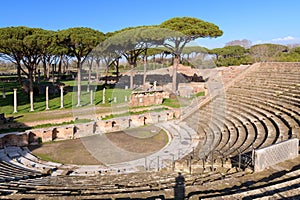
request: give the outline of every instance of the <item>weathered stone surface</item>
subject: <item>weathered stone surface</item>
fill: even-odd
[[[28,144],[28,137],[26,133],[8,133],[6,134],[2,134],[0,138],[0,148],[4,148],[4,146],[16,146],[20,147],[27,146]]]
[[[106,120],[100,120],[93,122],[78,124],[73,125],[73,124],[61,126],[47,128],[33,129],[27,131],[23,133],[16,133],[2,134],[0,140],[0,148],[4,148],[4,145],[13,146],[26,146],[29,144],[35,144],[41,142],[47,142],[55,140],[74,139],[87,136],[122,130],[129,128],[138,127],[149,124],[154,124],[159,122],[168,121],[180,116],[180,109],[176,110],[167,110],[159,112],[151,112],[139,115],[133,115],[122,117]]]
[[[130,97],[130,101],[129,105],[132,107],[142,106],[146,106],[157,105],[162,104],[164,98],[169,98],[169,93],[164,91],[146,91],[142,92],[134,92]]]
[[[74,131],[73,127],[69,126],[62,126],[64,127],[59,127],[55,128],[56,130],[56,134],[57,138],[64,139],[72,139],[74,136]]]

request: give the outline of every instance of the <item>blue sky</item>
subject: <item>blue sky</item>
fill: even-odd
[[[220,27],[224,33],[222,37],[215,39],[202,39],[198,40],[199,45],[211,48],[222,47],[226,42],[238,39],[248,39],[254,43],[264,43],[268,42],[286,44],[300,43],[300,14],[300,1],[296,0],[276,1],[278,0],[216,0],[212,1],[194,0],[174,0],[170,1],[158,0],[143,1],[139,0],[87,0],[83,1],[75,0],[46,0],[42,1],[38,0],[15,0],[13,1],[5,0],[1,2],[0,27],[13,26],[23,26],[36,27],[53,30],[59,30],[71,27],[88,27],[99,30],[105,33],[110,32],[131,26],[159,24],[165,20],[175,17],[190,16],[214,23]]]

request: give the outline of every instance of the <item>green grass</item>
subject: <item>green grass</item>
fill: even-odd
[[[7,98],[3,99],[1,94],[0,99],[0,113],[5,113],[5,115],[11,115],[13,112],[13,88],[17,88],[17,101],[18,106],[17,108],[18,114],[29,113],[30,107],[30,101],[29,97],[21,88],[17,83],[2,83],[2,85],[5,85],[6,97]],[[125,95],[127,95],[127,100],[129,101],[131,90],[108,88],[106,90],[105,100],[105,104],[103,104],[103,89],[101,85],[99,85],[94,93],[93,104],[98,106],[107,107],[114,103],[113,100],[115,96],[117,99],[117,103],[125,103]],[[67,91],[64,95],[64,109],[70,109],[77,105],[77,94],[76,87],[72,86],[77,82],[73,81],[64,81],[66,91]],[[34,111],[30,113],[45,111],[46,107],[46,99],[45,95],[34,96]],[[60,92],[55,95],[49,95],[49,110],[56,110],[60,109]],[[90,105],[90,92],[87,92],[87,85],[82,85],[81,106],[86,106]],[[86,82],[82,82],[82,84],[86,84]],[[0,92],[1,90],[1,84],[0,86]]]
[[[5,86],[6,98],[4,99],[0,97],[0,113],[5,113],[6,116],[18,116],[22,113],[24,118],[31,113],[39,113],[43,111],[45,116],[47,115],[45,102],[46,100],[45,95],[39,95],[34,97],[34,112],[29,112],[30,108],[29,97],[21,88],[17,83],[8,83],[6,82],[1,84]],[[127,97],[127,102],[129,102],[131,90],[120,89],[116,88],[106,88],[105,103],[103,104],[103,85],[92,85],[91,88],[96,88],[96,91],[94,92],[93,105],[100,107],[109,107],[114,105],[126,103],[125,100],[125,94]],[[61,83],[65,84],[65,90],[67,91],[64,95],[64,110],[70,110],[77,105],[77,88],[72,86],[76,85],[76,81],[72,80],[73,81],[64,81]],[[90,92],[87,92],[87,81],[82,81],[83,87],[82,85],[81,106],[90,106]],[[49,100],[49,105],[50,111],[56,110],[60,110],[60,92],[55,95],[50,95]],[[164,99],[163,106],[166,106],[174,108],[180,108],[180,103],[177,99],[173,99]],[[17,96],[18,100],[18,113],[13,115],[13,88],[18,88]],[[194,95],[197,97],[204,95],[204,92],[200,92]],[[114,102],[114,96],[117,100],[117,103]]]
[[[166,108],[159,108],[151,110],[133,111],[125,112],[121,114],[112,114],[108,116],[103,117],[102,120],[106,120],[111,119],[117,117],[127,116],[132,115],[137,115],[145,113],[150,111],[153,112],[159,112],[165,110],[169,110]]]
[[[75,119],[77,120],[67,121],[69,122],[57,123],[52,123],[42,124],[31,127],[32,128],[45,128],[55,126],[59,126],[71,124],[87,123],[93,121],[89,119]]]
[[[2,129],[1,127],[0,132],[0,134],[6,133],[17,132],[23,132],[30,129],[32,127],[25,127],[23,128],[6,128]]]
[[[201,92],[199,92],[195,94],[195,97],[204,96],[205,96],[205,92],[203,91]]]
[[[50,156],[47,154],[35,153],[35,156],[39,157],[41,160],[53,162],[58,163],[59,163],[61,162],[54,159]],[[65,163],[60,163],[63,164]]]
[[[14,122],[11,123],[16,127],[20,126],[24,127],[23,123],[30,122],[44,121],[56,119],[73,118],[74,110],[76,110],[77,100],[77,89],[75,80],[69,81],[61,81],[65,85],[64,102],[64,108],[60,108],[60,91],[54,95],[49,95],[49,110],[46,110],[46,98],[44,94],[34,96],[34,111],[30,113],[30,102],[29,97],[23,90],[19,84],[15,82],[4,82],[0,83],[0,113],[4,113],[6,117],[14,117]],[[133,90],[128,90],[106,86],[105,103],[103,103],[103,85],[90,85],[95,91],[93,97],[93,105],[90,105],[90,92],[87,92],[87,81],[82,81],[81,108],[93,108],[94,105],[96,114],[111,112],[111,108],[117,108],[119,112],[124,108],[124,113],[105,117],[104,119],[109,119],[115,117],[125,116],[135,114],[141,114],[148,112],[147,107],[140,107],[144,111],[128,111],[127,103],[130,101],[130,96]],[[174,108],[180,108],[182,103],[176,98],[172,98],[170,99],[164,99],[162,106]],[[22,131],[31,128],[36,128],[49,127],[55,125],[61,125],[73,123],[71,121],[58,124],[47,123],[39,126],[24,128],[9,128],[10,132],[13,130]],[[17,113],[13,113],[13,89],[17,87],[17,100],[18,102]],[[2,92],[4,86],[6,98],[2,98]],[[0,133],[8,132],[8,129],[1,129]],[[162,109],[153,109],[152,111],[157,112],[161,111]],[[41,84],[53,84],[51,83],[42,81]],[[114,101],[114,96],[117,100],[116,104]],[[203,93],[197,93],[198,97]],[[125,102],[125,96],[127,96],[127,102]],[[133,110],[138,108],[130,108]]]
[[[60,126],[64,125],[73,124],[87,123],[93,121],[90,119],[78,119],[76,120],[68,121],[61,123],[50,123],[42,124],[30,127],[31,126],[26,127],[16,128],[8,128],[0,129],[0,134],[4,133],[17,132],[23,132],[30,129],[45,128],[56,126]]]
[[[169,98],[170,99],[165,99],[163,100],[163,104],[161,105],[167,106],[173,108],[180,108],[181,107],[180,103],[177,99],[173,99]]]

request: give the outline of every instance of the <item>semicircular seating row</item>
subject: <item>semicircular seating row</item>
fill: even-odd
[[[176,177],[176,173],[154,172],[147,173],[135,173],[115,175],[76,176],[68,176],[66,175],[53,177],[53,176],[16,180],[0,183],[0,193],[2,197],[6,196],[13,199],[21,194],[22,198],[48,198],[53,197],[70,199],[78,197],[83,198],[91,198],[91,194],[95,198],[103,199],[116,198],[160,199],[173,198],[174,177]],[[300,174],[300,167],[298,158],[297,165],[290,170],[272,173],[274,174],[257,181],[250,181],[247,178],[241,179],[245,174],[244,172],[229,173],[224,176],[217,171],[199,174],[185,175],[186,194],[191,199],[213,199],[220,197],[227,199],[239,199],[245,197],[261,197],[268,196],[271,198],[275,197],[279,194],[286,198],[299,194]],[[225,183],[243,183],[238,187],[229,187],[223,190],[215,189],[222,185]],[[207,187],[211,189],[206,191]]]
[[[299,110],[300,72],[300,64],[292,64],[293,68],[286,64],[274,63],[271,64],[263,63],[253,68],[239,81],[227,89],[225,98],[217,97],[184,120],[185,124],[197,131],[202,141],[198,148],[200,159],[210,155],[211,151],[217,152],[221,155],[230,157],[242,152],[249,152],[254,148],[258,148],[273,144],[292,137],[296,135],[299,137],[300,114]],[[165,173],[161,172],[149,173],[138,173],[115,175],[73,176],[66,175],[41,177],[37,178],[32,176],[13,180],[4,180],[0,185],[0,191],[1,195],[13,194],[42,195],[49,196],[53,195],[60,196],[81,196],[98,195],[104,198],[117,194],[121,197],[128,196],[134,197],[134,195],[145,198],[152,195],[163,194],[169,196],[173,196],[173,190],[175,173]],[[194,174],[190,176],[186,176],[186,186],[191,187],[190,191],[197,190],[198,185],[213,184],[217,181],[222,181],[222,175],[215,171],[202,174]],[[299,184],[299,169],[296,173],[287,175],[295,177],[293,184]],[[287,182],[292,179],[281,176],[273,183],[279,183]],[[235,180],[244,173],[239,174],[237,173],[234,180]],[[252,194],[255,195],[254,189]]]
[[[294,137],[299,137],[300,115],[300,64],[292,64],[272,63],[262,63],[259,65],[253,66],[243,78],[226,89],[225,96],[217,96],[184,120],[188,125],[198,132],[200,138],[203,138],[203,142],[198,146],[199,158],[202,159],[208,157],[213,153],[225,157],[230,157],[235,156],[240,153],[246,153],[255,149],[260,148]]]

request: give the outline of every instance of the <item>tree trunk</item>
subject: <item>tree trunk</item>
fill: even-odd
[[[99,72],[100,64],[100,60],[96,60],[96,82],[98,85],[99,81]]]
[[[69,74],[69,61],[67,60],[65,64],[65,73],[68,74]]]
[[[22,80],[21,73],[21,68],[20,63],[17,63],[17,72],[18,78],[18,82],[20,85]]]
[[[28,67],[28,72],[29,86],[29,92],[33,91],[33,74],[34,70],[33,69],[29,69]]]
[[[47,70],[45,71],[48,72],[44,75],[49,79],[50,77],[50,73],[51,63],[48,63],[46,66]]]
[[[77,83],[78,81],[77,86],[77,107],[81,106],[81,59],[78,59],[77,64]]]
[[[109,66],[107,63],[105,71],[105,85],[107,85],[108,79],[108,70]]]
[[[43,61],[43,65],[44,75],[44,80],[47,80],[48,78],[47,64],[47,62],[45,61]]]
[[[33,82],[36,82],[36,70],[34,68],[33,73],[33,77],[32,75],[33,79]]]
[[[60,79],[62,72],[62,55],[60,55],[58,67],[58,79]]]
[[[134,64],[131,63],[130,66],[130,89],[133,89],[133,74]]]
[[[89,93],[90,89],[91,78],[92,64],[89,65],[88,78],[88,86],[87,90]]]
[[[175,95],[177,92],[177,73],[179,62],[179,55],[175,55],[173,63],[173,68],[172,83],[172,91]]]
[[[62,67],[62,74],[65,74],[66,72],[66,66],[64,62],[63,63],[63,59],[65,58],[61,57]]]
[[[144,60],[143,65],[144,69],[143,76],[143,89],[145,92],[146,88],[146,79],[147,65],[147,56],[144,56]]]
[[[118,80],[119,77],[119,59],[116,59],[115,62],[116,70],[116,74]]]

